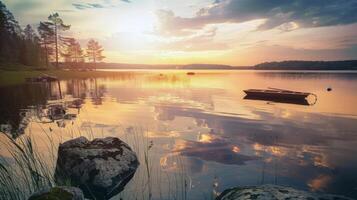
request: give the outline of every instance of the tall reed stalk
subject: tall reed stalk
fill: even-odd
[[[44,155],[40,154],[33,139],[27,135],[21,136],[15,140],[10,136],[6,134],[0,133],[0,145],[8,152],[9,158],[0,157],[0,200],[25,200],[33,193],[55,186],[55,181],[53,176],[57,154],[58,142],[62,142],[62,135],[70,135],[69,139],[83,134],[89,138],[103,137],[103,133],[97,136],[92,128],[88,130],[76,130],[77,134],[71,133],[63,133],[58,136],[49,133],[43,128],[39,129],[46,135],[44,142],[48,151],[43,151],[46,155],[46,160]],[[133,179],[128,184],[123,192],[112,199],[121,199],[150,200],[154,197],[161,199],[186,200],[189,199],[187,195],[189,189],[188,186],[189,179],[185,171],[185,165],[180,155],[172,155],[173,162],[177,164],[177,171],[173,172],[168,172],[160,166],[160,155],[154,152],[155,142],[148,134],[149,132],[141,127],[137,126],[126,128],[123,126],[118,126],[121,130],[122,139],[128,143],[136,153],[141,164],[135,174]]]
[[[1,144],[9,154],[9,158],[0,157],[0,199],[13,200],[23,200],[28,198],[33,193],[53,186],[54,184],[53,171],[41,154],[39,154],[32,140],[29,136],[23,136],[15,140],[11,137],[9,135],[0,133],[2,137],[5,137],[5,140],[0,140]]]

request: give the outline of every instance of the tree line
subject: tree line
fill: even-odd
[[[74,38],[64,36],[64,32],[70,30],[71,26],[65,24],[58,13],[51,14],[46,21],[41,21],[35,31],[31,25],[27,25],[23,30],[10,11],[6,7],[0,0],[0,62],[5,63],[17,63],[29,66],[44,66],[49,67],[53,65],[59,68],[61,61],[68,67],[73,67],[82,66],[86,60],[92,63],[95,68],[96,63],[101,61],[105,58],[103,55],[104,48],[96,41],[91,38],[88,42],[85,51],[81,46],[79,42]]]
[[[308,61],[290,60],[292,61],[271,62],[267,62],[259,64],[254,66],[254,69],[261,70],[357,70],[357,60],[353,60],[331,61]]]

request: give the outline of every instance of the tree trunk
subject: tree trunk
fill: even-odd
[[[48,68],[49,67],[48,62],[48,55],[49,57],[48,52],[46,41],[45,42],[45,54],[46,68]]]
[[[94,71],[96,71],[96,56],[94,55],[93,61],[94,59]]]
[[[56,68],[58,68],[58,38],[57,29],[57,25],[55,22],[55,42],[56,56]]]

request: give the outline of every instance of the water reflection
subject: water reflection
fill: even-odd
[[[30,122],[44,123],[55,123],[59,127],[65,128],[66,124],[69,123],[75,119],[85,101],[87,94],[89,94],[92,101],[95,105],[100,105],[104,94],[105,88],[103,85],[97,86],[97,80],[88,79],[90,80],[74,80],[58,82],[35,83],[29,84],[5,87],[0,87],[0,91],[3,97],[0,101],[0,109],[1,113],[0,120],[1,131],[11,135],[15,138],[22,135]]]
[[[11,124],[15,131],[22,127],[21,135],[28,130],[22,121],[29,123],[48,123],[51,127],[55,125],[71,132],[74,126],[65,126],[72,123],[84,134],[89,133],[91,137],[114,136],[124,138],[119,133],[122,127],[137,125],[145,127],[145,136],[154,142],[153,153],[158,159],[152,164],[163,172],[174,174],[186,169],[190,177],[189,196],[193,198],[202,198],[202,193],[212,193],[212,182],[219,182],[219,187],[213,188],[214,192],[231,186],[267,183],[275,183],[294,186],[298,188],[342,194],[357,198],[357,170],[356,148],[357,142],[356,103],[357,74],[286,72],[241,72],[197,73],[193,76],[187,76],[184,72],[150,73],[139,72],[105,79],[69,80],[60,82],[60,90],[57,84],[35,84],[0,88],[1,94],[6,97],[0,100],[1,115],[0,124]],[[253,88],[280,87],[284,85],[289,89],[316,93],[319,99],[315,106],[305,106],[276,102],[268,104],[264,101],[245,100],[242,89]],[[326,86],[333,86],[333,92],[326,92]],[[159,192],[152,195],[155,200],[160,198]],[[133,186],[130,182],[126,189],[130,191]],[[133,184],[141,176],[134,176]],[[55,117],[47,117],[49,113],[54,113]],[[181,160],[177,160],[177,156],[182,156]]]
[[[0,92],[1,96],[0,101],[0,122],[1,128],[7,132],[12,132],[15,137],[24,133],[24,129],[27,127],[28,121],[28,115],[29,109],[38,110],[36,109],[45,105],[50,95],[49,90],[49,85],[44,85],[24,85],[18,86],[0,87]]]
[[[268,103],[273,102],[282,103],[291,104],[302,105],[307,106],[312,105],[316,103],[317,99],[313,102],[310,104],[307,99],[300,99],[296,100],[292,99],[278,99],[274,98],[260,97],[247,95],[247,96],[244,97],[244,99],[249,100],[255,100],[266,101]]]

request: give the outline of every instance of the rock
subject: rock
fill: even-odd
[[[41,191],[32,195],[28,200],[85,200],[84,196],[82,192],[79,188],[73,187],[55,187],[45,190]]]
[[[73,186],[77,186],[83,190],[85,197],[89,198],[104,199],[108,199],[122,191],[124,187],[132,178],[139,164],[139,162],[136,155],[126,143],[117,138],[110,137],[89,141],[84,137],[80,137],[63,143],[59,146],[57,163],[55,176],[57,183],[61,184],[70,181]]]
[[[47,112],[48,116],[51,120],[56,120],[63,119],[64,115],[66,114],[66,110],[63,105],[50,105]]]
[[[239,187],[228,189],[222,192],[216,199],[217,200],[264,200],[288,200],[286,199],[293,200],[351,200],[353,199],[337,195],[323,194],[315,193],[304,191],[298,190],[288,187],[273,185],[264,185],[260,186]]]

